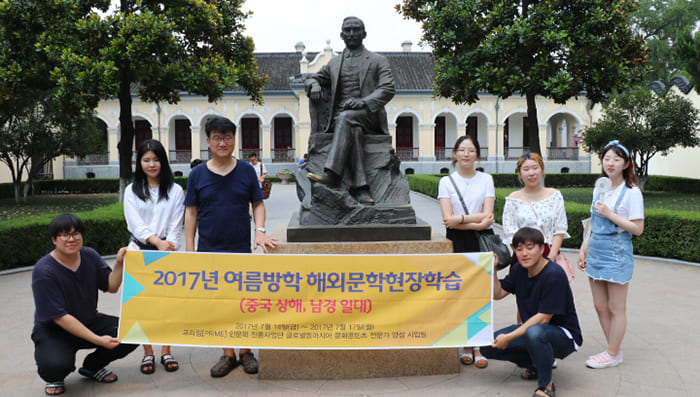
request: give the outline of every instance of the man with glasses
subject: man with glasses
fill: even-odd
[[[118,318],[97,312],[98,290],[113,293],[118,292],[123,276],[123,264],[126,248],[119,249],[113,270],[94,249],[82,246],[85,226],[78,216],[70,214],[56,216],[49,224],[49,237],[56,248],[38,261],[33,269],[32,286],[35,303],[35,318],[32,339],[35,345],[35,358],[39,375],[46,383],[46,395],[58,395],[65,391],[64,378],[74,370],[76,352],[80,349],[96,349],[84,359],[78,373],[101,383],[111,383],[117,381],[117,375],[104,367],[113,361],[126,356],[139,345],[121,344],[117,337]]]
[[[193,168],[189,176],[185,204],[186,208],[184,224],[186,251],[195,251],[195,232],[199,232],[197,251],[208,252],[251,253],[249,205],[252,205],[255,228],[254,248],[261,246],[266,253],[267,247],[276,247],[276,240],[266,235],[265,224],[265,209],[262,192],[253,165],[232,157],[235,145],[235,125],[227,118],[217,116],[207,121],[205,128],[211,159],[197,167]],[[238,365],[233,348],[225,348],[222,356],[210,371],[211,377],[223,377]],[[258,370],[258,363],[250,349],[242,349],[240,351],[240,361],[246,373],[255,374]]]

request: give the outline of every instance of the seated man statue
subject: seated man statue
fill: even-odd
[[[105,367],[113,361],[126,356],[139,345],[123,344],[116,338],[119,318],[97,312],[98,290],[114,293],[118,291],[123,277],[123,265],[126,248],[119,249],[113,270],[94,249],[82,245],[86,229],[84,224],[76,215],[64,214],[56,217],[49,223],[49,235],[56,248],[38,261],[34,267],[32,277],[32,288],[35,304],[35,321],[31,337],[35,346],[35,358],[39,375],[46,383],[46,395],[58,395],[65,391],[64,378],[75,369],[76,352],[80,349],[96,349],[86,356],[78,372],[82,375],[101,383],[117,382],[117,376]]]
[[[325,164],[323,175],[309,174],[309,179],[333,187],[340,185],[345,170],[349,173],[351,183],[350,193],[362,204],[374,204],[367,181],[363,143],[365,134],[388,134],[387,117],[384,107],[393,97],[395,93],[393,76],[388,61],[385,57],[367,50],[361,43],[366,36],[364,24],[358,17],[346,17],[343,22],[340,35],[346,45],[342,55],[335,57],[317,73],[309,77],[305,82],[306,93],[311,100],[320,100],[323,87],[330,88],[330,119],[323,132],[334,134],[331,147]]]
[[[538,229],[525,227],[518,230],[513,237],[512,245],[519,262],[511,266],[509,274],[502,280],[497,279],[497,272],[493,271],[494,277],[493,298],[499,300],[511,293],[515,294],[518,312],[523,323],[510,326],[496,332],[492,346],[480,348],[482,353],[487,358],[510,361],[521,367],[526,369],[520,376],[524,379],[537,379],[538,387],[535,391],[534,396],[554,396],[555,389],[552,377],[552,365],[555,358],[563,358],[575,351],[582,345],[583,341],[572,292],[567,276],[562,267],[543,256],[544,250],[544,236]]]

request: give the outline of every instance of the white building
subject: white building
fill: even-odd
[[[135,148],[143,140],[151,138],[160,140],[169,151],[172,170],[180,175],[188,175],[192,158],[208,159],[204,126],[209,116],[218,115],[228,117],[237,125],[235,156],[246,160],[249,152],[256,152],[273,176],[280,169],[296,169],[296,162],[306,152],[310,129],[309,105],[302,83],[303,74],[315,72],[337,54],[329,47],[318,53],[305,53],[301,44],[295,53],[256,53],[260,71],[268,75],[269,79],[263,90],[265,105],[254,105],[242,91],[228,91],[217,103],[208,103],[205,97],[184,95],[178,104],[146,104],[134,96],[132,111],[135,129]],[[488,94],[480,95],[480,100],[472,105],[458,105],[447,99],[433,97],[433,60],[430,53],[410,51],[410,43],[404,43],[404,52],[383,52],[391,64],[395,81],[396,95],[386,107],[389,128],[403,170],[407,173],[437,173],[451,169],[451,149],[457,137],[466,133],[477,136],[481,147],[481,166],[489,173],[514,173],[516,159],[528,149],[525,128],[528,122],[525,97],[514,96],[504,100]],[[598,160],[577,147],[577,134],[600,115],[599,107],[589,110],[587,99],[583,95],[562,105],[541,97],[537,98],[540,145],[549,172],[570,172],[585,173],[598,171]],[[117,146],[120,132],[118,99],[101,101],[97,113],[109,152],[90,155],[83,159],[57,158],[47,172],[57,179],[119,177],[119,163]],[[700,178],[700,167],[687,167],[688,161],[698,157],[698,149],[677,150],[667,158],[655,158],[650,173]],[[4,167],[0,171],[0,179],[10,182],[9,171]],[[698,95],[694,92],[687,96],[700,106]]]

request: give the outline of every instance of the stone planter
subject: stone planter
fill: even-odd
[[[276,173],[276,176],[281,179],[280,180],[283,185],[289,184],[291,179],[294,174],[293,172],[287,169],[283,169]]]

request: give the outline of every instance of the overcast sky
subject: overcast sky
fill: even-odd
[[[411,20],[406,20],[394,10],[394,6],[401,0],[246,0],[242,10],[253,11],[253,15],[246,20],[246,34],[254,39],[257,52],[293,52],[295,44],[300,41],[304,43],[307,51],[313,52],[322,51],[326,45],[326,40],[331,40],[331,47],[337,52],[345,46],[339,36],[343,18],[353,15],[358,17],[364,21],[367,33],[364,44],[371,51],[402,51],[401,43],[407,40],[412,42],[414,51],[428,51],[418,46],[421,35],[421,25]]]

